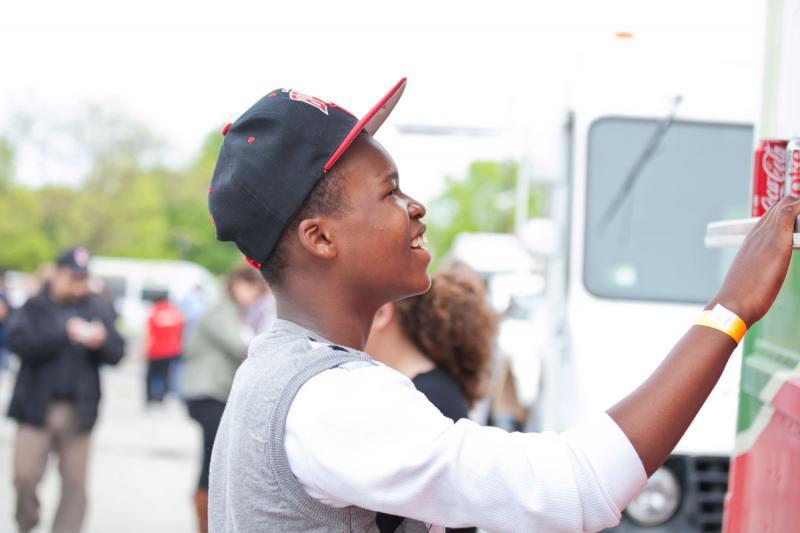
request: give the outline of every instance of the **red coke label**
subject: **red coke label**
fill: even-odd
[[[786,151],[788,140],[762,140],[759,144],[754,157],[753,185],[751,199],[751,214],[755,217],[763,215],[767,210],[778,202],[783,195],[786,178]]]
[[[800,138],[794,138],[788,143],[786,151],[786,195],[800,196]]]

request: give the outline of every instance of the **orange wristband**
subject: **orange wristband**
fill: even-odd
[[[734,313],[718,303],[712,310],[704,310],[695,324],[698,325],[715,329],[727,334],[738,344],[747,332],[747,327],[744,321]]]

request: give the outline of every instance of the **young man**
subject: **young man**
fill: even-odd
[[[52,526],[52,532],[76,533],[81,529],[87,501],[86,481],[91,433],[97,419],[100,394],[99,367],[103,364],[117,364],[124,354],[124,341],[114,327],[112,314],[105,303],[89,293],[88,278],[89,251],[81,246],[64,251],[58,258],[55,270],[41,291],[26,302],[9,320],[7,334],[8,346],[19,358],[21,363],[8,414],[19,422],[14,453],[14,483],[17,493],[16,519],[21,532],[28,532],[38,524],[40,515],[37,488],[44,473],[50,453],[58,454],[61,479],[61,498]]]
[[[431,258],[424,246],[424,206],[400,190],[398,170],[387,152],[373,137],[405,89],[403,79],[360,121],[334,104],[286,88],[269,93],[223,132],[224,137],[208,200],[219,240],[232,240],[274,288],[279,319],[270,332],[255,339],[236,377],[216,440],[212,457],[209,517],[211,532],[443,531],[445,527],[477,526],[488,531],[595,531],[618,523],[620,512],[672,450],[711,391],[745,328],[762,317],[774,300],[789,266],[794,222],[800,210],[800,200],[787,198],[765,216],[743,245],[702,325],[693,325],[643,386],[588,424],[559,435],[508,433],[464,420],[453,423],[428,402],[405,376],[375,362],[362,351],[376,310],[385,303],[428,290],[427,267]],[[406,517],[400,525],[376,520],[376,512]]]

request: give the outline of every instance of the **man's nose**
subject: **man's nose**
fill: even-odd
[[[426,209],[424,205],[420,202],[414,199],[409,197],[409,202],[408,206],[409,216],[413,219],[418,219],[423,218],[426,214]]]

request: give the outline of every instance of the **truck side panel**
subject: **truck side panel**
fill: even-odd
[[[726,500],[725,532],[770,531],[780,532],[796,530],[800,521],[800,445],[800,330],[797,323],[800,316],[800,254],[795,252],[787,279],[770,313],[751,329],[745,340],[735,454],[732,464],[730,490]]]

